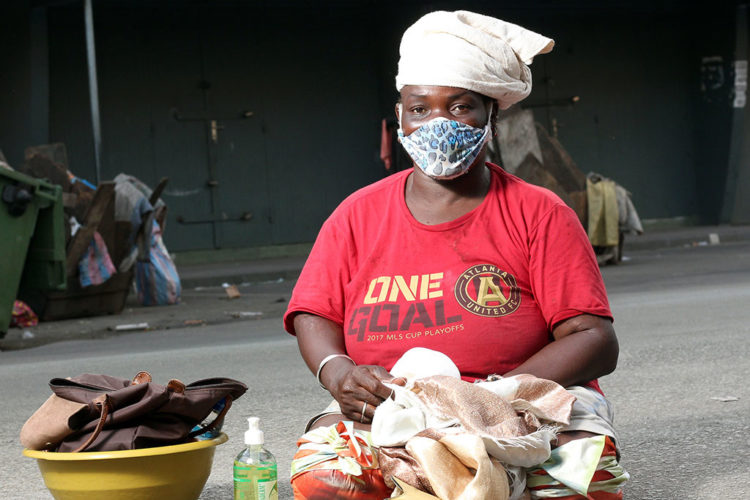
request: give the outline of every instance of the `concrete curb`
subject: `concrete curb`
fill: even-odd
[[[262,259],[252,259],[224,262],[209,262],[202,264],[194,262],[181,266],[178,258],[177,264],[183,287],[187,289],[191,288],[220,286],[224,283],[234,284],[267,282],[281,279],[292,281],[298,278],[306,258],[306,254]],[[643,235],[625,235],[624,254],[634,252],[706,245],[711,244],[712,239],[720,243],[750,242],[750,226],[689,226],[676,228],[647,230]]]
[[[697,246],[712,244],[733,243],[750,241],[750,226],[733,226],[723,225],[719,226],[694,226],[672,229],[647,231],[641,235],[625,235],[624,252],[654,250],[682,247]]]

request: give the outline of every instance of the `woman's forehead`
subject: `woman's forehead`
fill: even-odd
[[[402,88],[401,93],[402,99],[413,98],[421,98],[430,97],[435,98],[456,99],[462,97],[474,97],[480,99],[485,97],[478,93],[467,89],[458,87],[431,85],[407,85]]]

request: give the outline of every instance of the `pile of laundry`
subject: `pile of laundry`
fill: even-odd
[[[314,493],[326,488],[347,494],[339,498],[375,499],[390,496],[403,499],[434,498],[449,500],[475,499],[522,500],[555,491],[555,496],[578,495],[585,497],[594,490],[617,494],[630,476],[618,465],[609,405],[601,405],[593,389],[575,386],[566,389],[554,382],[529,375],[494,377],[474,383],[463,381],[455,364],[444,354],[429,349],[415,348],[406,352],[391,370],[391,375],[407,379],[406,385],[385,384],[394,392],[375,411],[371,431],[355,430],[351,422],[340,422],[333,426],[316,428],[303,435],[298,442],[299,449],[292,462],[292,484],[297,500],[317,498]],[[577,430],[585,427],[597,436],[574,440],[552,449],[559,433],[564,430]],[[575,457],[575,467],[566,466],[566,457]]]

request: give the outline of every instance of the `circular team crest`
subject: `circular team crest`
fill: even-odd
[[[454,291],[456,299],[463,308],[476,315],[487,317],[496,317],[503,316],[513,313],[520,305],[520,291],[514,276],[490,264],[480,264],[471,267],[462,273],[457,279]]]

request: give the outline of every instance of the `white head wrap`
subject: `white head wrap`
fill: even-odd
[[[531,90],[531,73],[527,65],[531,64],[534,56],[550,52],[555,44],[553,40],[505,21],[467,11],[446,12],[437,10],[424,16],[406,30],[402,38],[396,85],[398,92],[406,85],[431,85],[448,86],[468,89],[498,100],[501,108],[505,109],[528,96]]]

